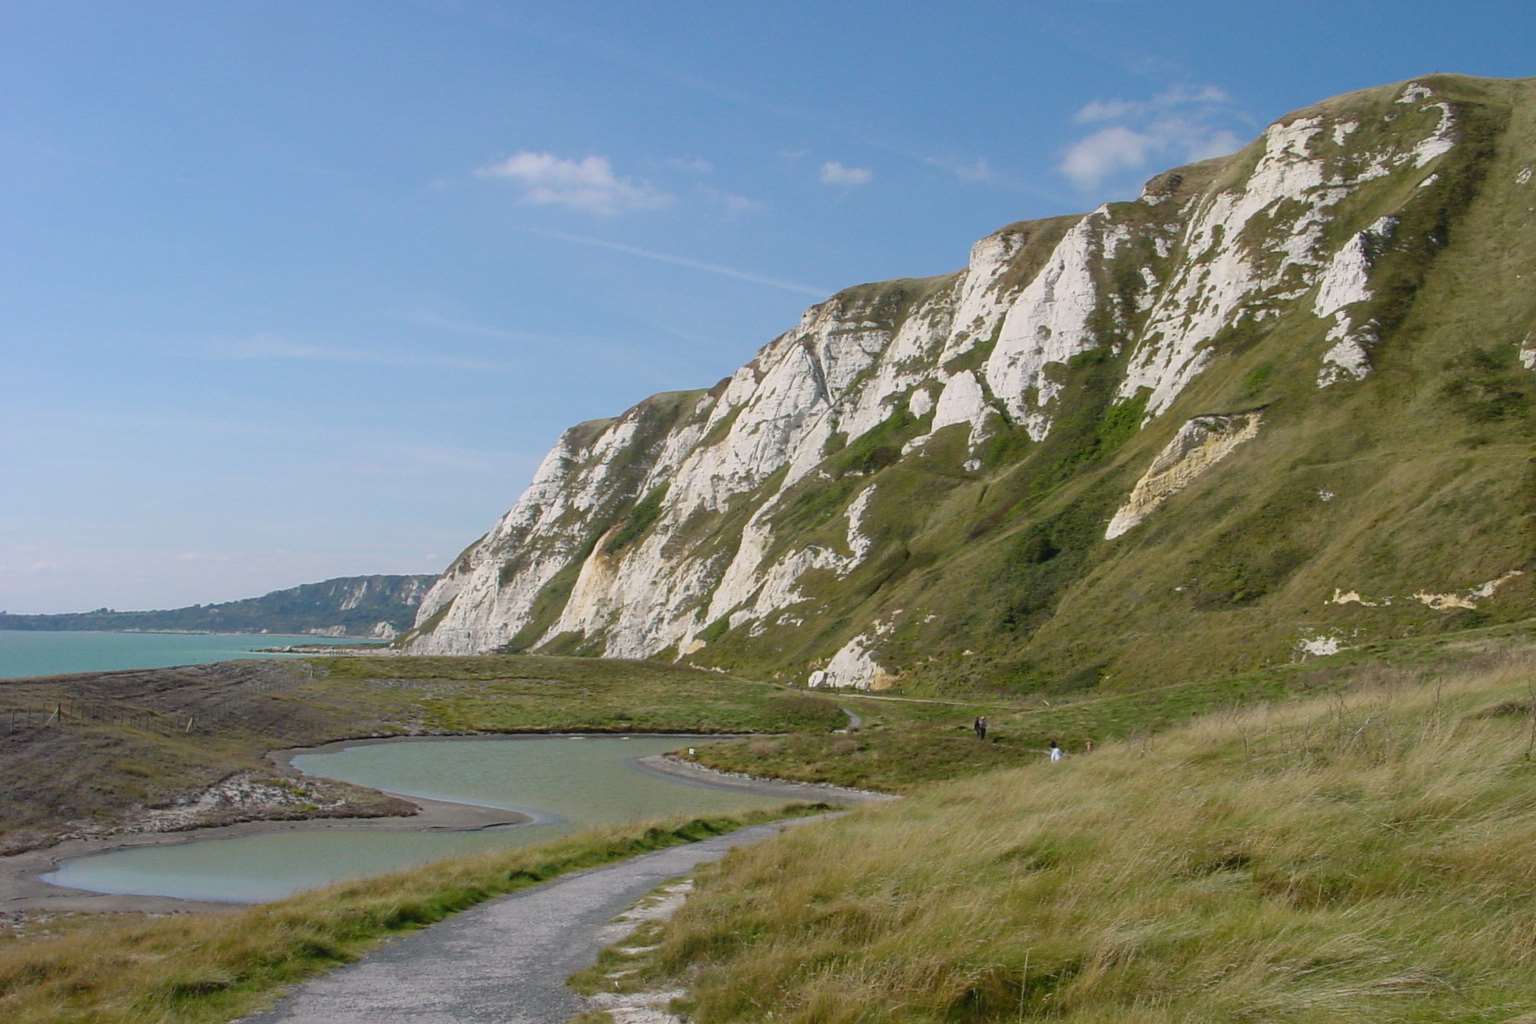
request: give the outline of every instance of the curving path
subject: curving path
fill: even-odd
[[[478,906],[385,945],[355,963],[301,985],[270,1010],[244,1019],[249,1024],[376,1024],[381,1021],[408,1020],[416,1024],[460,1024],[465,1021],[504,1024],[559,1024],[583,1009],[583,1001],[565,986],[567,977],[593,963],[604,942],[599,935],[604,926],[664,882],[724,856],[729,849],[770,838],[782,830],[820,819],[806,818],[745,828],[730,834],[645,855],[613,865],[571,875]]]

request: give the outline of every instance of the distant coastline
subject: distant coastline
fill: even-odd
[[[65,632],[82,631],[170,635],[228,635],[243,634],[392,640],[412,627],[420,601],[437,577],[432,574],[343,577],[311,583],[241,600],[169,609],[126,611],[103,607],[83,612],[34,614],[15,614],[0,610],[0,630]]]
[[[243,636],[284,638],[289,637],[320,642],[333,639],[337,642],[326,646],[380,646],[390,642],[379,638],[346,634],[298,633],[266,629],[185,629],[163,628],[84,628],[43,630],[39,629],[15,629],[0,625],[0,631],[35,633],[36,632],[83,633],[87,632],[120,634],[178,636]]]
[[[256,653],[316,656],[365,656],[392,655],[402,653],[385,641],[356,638],[340,638],[334,643],[320,643],[308,642],[315,638],[307,638],[306,642],[275,647],[254,648]]]

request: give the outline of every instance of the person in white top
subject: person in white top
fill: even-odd
[[[1060,761],[1063,757],[1063,751],[1056,740],[1054,739],[1050,741],[1049,754],[1049,758],[1052,763]]]

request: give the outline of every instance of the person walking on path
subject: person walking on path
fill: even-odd
[[[1049,758],[1052,763],[1059,762],[1063,757],[1064,752],[1055,739],[1051,739],[1049,749]]]
[[[979,740],[985,740],[988,727],[988,723],[985,716],[978,716],[973,723],[973,729],[976,735]]]

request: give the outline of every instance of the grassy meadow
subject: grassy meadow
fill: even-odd
[[[923,787],[898,804],[876,807],[739,852],[701,872],[697,892],[660,934],[658,950],[634,959],[626,984],[653,989],[686,985],[691,1020],[819,1022],[1051,1020],[1151,1024],[1179,1021],[1536,1021],[1536,720],[1536,657],[1528,649],[1469,669],[1383,668],[1350,692],[1211,714],[1169,732],[1103,745],[1095,753]]]
[[[845,719],[829,700],[738,677],[657,662],[533,655],[488,655],[469,657],[373,657],[317,659],[318,685],[328,697],[355,700],[398,726],[432,733],[575,731],[606,732],[777,732],[836,729]]]
[[[1503,659],[1508,651],[1536,647],[1536,622],[1464,631],[1455,635],[1383,641],[1359,646],[1325,658],[1311,658],[1218,680],[1190,680],[1139,689],[1098,688],[1057,698],[1043,695],[1020,699],[995,695],[966,700],[892,699],[877,695],[838,693],[836,702],[864,717],[864,727],[854,735],[807,730],[713,744],[698,751],[698,762],[722,770],[904,793],[929,783],[1037,761],[1053,738],[1071,753],[1112,740],[1151,735],[1189,722],[1198,717],[1248,706],[1299,700],[1369,686],[1384,673],[1446,671]],[[978,714],[989,717],[988,741],[978,744],[969,726]]]
[[[700,748],[698,761],[750,772],[890,789],[908,796],[738,852],[700,874],[698,891],[670,923],[646,926],[657,949],[637,956],[610,951],[578,986],[625,986],[687,989],[687,1011],[698,1024],[769,1019],[810,1022],[1069,1020],[1087,1022],[1536,1020],[1536,869],[1527,852],[1536,838],[1536,649],[1529,625],[1378,644],[1229,680],[1049,699],[946,702],[845,694],[817,696],[666,666],[529,657],[332,659],[282,700],[313,708],[310,686],[398,731],[773,728],[784,731]],[[0,1020],[224,1022],[257,1007],[287,985],[354,959],[384,938],[560,873],[727,830],[766,814],[589,832],[548,846],[452,860],[231,913],[63,923],[56,933],[0,941]],[[1071,756],[1055,767],[1042,758],[1047,739],[1059,737]],[[975,714],[988,714],[994,734],[983,744],[968,731]],[[843,706],[864,717],[862,730],[838,734]]]

